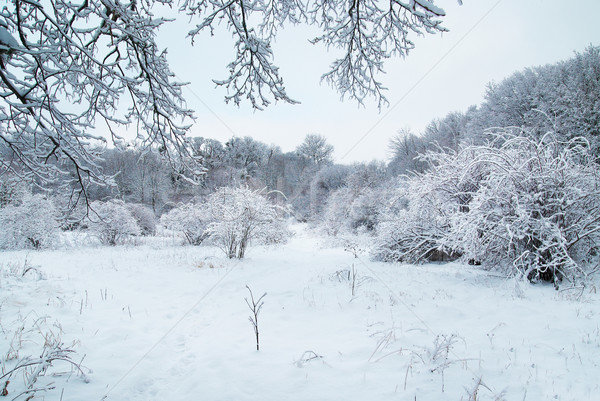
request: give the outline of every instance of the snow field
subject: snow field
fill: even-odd
[[[230,261],[215,248],[171,246],[167,240],[154,246],[81,248],[38,252],[5,252],[0,254],[0,349],[4,371],[16,362],[5,358],[22,326],[20,357],[37,354],[44,341],[43,332],[62,332],[60,339],[78,353],[74,358],[91,371],[87,383],[76,375],[49,376],[71,369],[57,363],[38,384],[54,382],[56,389],[37,395],[47,400],[200,400],[502,400],[594,400],[599,392],[600,330],[599,297],[593,285],[581,290],[556,291],[550,287],[503,279],[461,264],[413,266],[369,262],[366,254],[355,257],[341,248],[322,247],[327,242],[305,230],[304,226],[295,226],[296,235],[286,246],[250,248],[246,260]],[[261,351],[257,352],[246,300],[248,284],[256,298],[267,292],[259,319]],[[16,374],[7,390],[14,397],[22,375]],[[35,267],[22,277],[17,268],[26,264]],[[43,325],[35,320],[47,315]]]

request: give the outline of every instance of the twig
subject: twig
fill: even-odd
[[[260,348],[259,338],[258,317],[264,303],[263,299],[267,294],[266,292],[256,301],[250,288],[247,284],[246,286],[251,296],[251,303],[246,297],[245,300],[252,313],[252,314],[249,318],[254,330],[256,341],[256,348],[258,352]]]

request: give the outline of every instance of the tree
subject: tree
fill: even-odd
[[[20,204],[28,193],[27,188],[24,182],[20,180],[12,174],[7,174],[0,177],[0,208],[4,207],[12,203]]]
[[[58,213],[52,201],[39,194],[34,195],[26,194],[21,202],[15,202],[6,206],[0,207],[0,224],[3,228],[0,231],[0,248],[14,248],[19,249],[23,248],[36,249],[45,248],[56,244],[59,234]]]
[[[321,166],[325,164],[332,164],[332,154],[334,149],[332,145],[328,144],[326,139],[324,136],[315,134],[307,134],[302,144],[298,146],[296,150],[299,155],[306,158],[317,166]]]
[[[485,129],[491,128],[514,127],[514,134],[525,134],[538,141],[548,132],[552,132],[565,142],[576,137],[584,137],[590,142],[592,151],[596,154],[600,154],[600,101],[600,47],[589,46],[583,53],[577,53],[573,58],[554,64],[530,68],[515,73],[498,83],[490,83],[487,89],[484,102],[467,125],[474,143],[482,144],[489,139],[482,135]]]
[[[397,175],[412,172],[422,172],[426,167],[424,163],[418,159],[418,155],[425,151],[427,145],[424,139],[413,134],[409,128],[399,130],[397,134],[390,140],[389,148],[392,155],[392,158],[389,164],[389,168],[392,173]]]
[[[242,138],[236,137],[231,138],[225,145],[225,162],[230,166],[240,171],[245,176],[256,176],[257,172],[262,166],[269,154],[269,150],[267,145],[248,136]]]
[[[34,178],[38,185],[61,183],[76,188],[73,199],[86,198],[88,183],[104,181],[97,162],[108,141],[93,129],[101,129],[110,133],[113,143],[121,145],[124,139],[118,134],[124,126],[134,126],[142,147],[159,146],[176,168],[179,162],[176,151],[186,151],[185,135],[192,112],[185,108],[180,83],[173,82],[165,51],[158,48],[155,39],[157,31],[168,20],[154,16],[155,7],[174,4],[174,0],[83,0],[79,3],[66,0],[47,2],[15,0],[4,6],[0,20],[0,140],[11,155],[2,161],[2,169],[11,171],[23,178]],[[258,110],[275,100],[296,103],[287,94],[277,67],[273,62],[272,43],[280,27],[286,23],[305,23],[318,26],[323,33],[312,41],[342,50],[342,55],[322,77],[345,96],[362,103],[367,96],[374,96],[381,104],[386,102],[378,76],[383,70],[384,61],[393,56],[404,56],[414,45],[410,35],[444,32],[439,18],[446,14],[430,0],[392,1],[384,5],[374,0],[297,1],[183,0],[178,10],[200,21],[188,34],[193,41],[202,31],[211,30],[222,20],[235,38],[236,57],[229,65],[229,76],[215,83],[228,89],[226,100],[238,104],[247,99]],[[118,103],[126,100],[128,108],[124,113],[119,112]]]
[[[41,186],[50,183],[61,183],[77,189],[72,200],[76,201],[82,196],[87,199],[88,184],[104,181],[97,162],[107,140],[103,136],[91,133],[100,122],[116,144],[123,143],[118,133],[126,124],[136,127],[140,141],[147,145],[154,144],[163,146],[166,152],[185,149],[184,135],[187,127],[177,121],[191,116],[191,111],[184,108],[180,84],[173,82],[164,51],[160,50],[154,40],[155,32],[165,20],[151,16],[150,8],[154,2],[121,2],[109,0],[88,0],[78,4],[65,0],[42,2],[16,0],[3,7],[0,30],[0,45],[3,61],[0,70],[0,139],[10,152],[10,158],[2,163],[3,168],[14,172],[24,178],[31,177]],[[128,110],[120,114],[117,106],[124,94],[128,97]]]
[[[321,212],[316,219],[329,235],[336,235],[340,233],[356,231],[373,231],[378,224],[380,205],[388,195],[385,183],[387,177],[385,164],[377,162],[372,162],[367,164],[363,163],[344,168],[344,175],[333,181],[330,173],[325,176],[331,177],[327,193],[321,201]],[[320,176],[323,171],[327,172],[329,168],[321,169]]]

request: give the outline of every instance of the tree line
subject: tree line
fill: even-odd
[[[349,165],[334,164],[332,150],[324,135],[309,134],[293,152],[283,152],[276,145],[268,145],[249,137],[233,138],[224,143],[208,138],[191,138],[187,162],[174,165],[163,149],[130,147],[106,150],[97,165],[111,185],[90,185],[86,192],[90,202],[117,200],[126,204],[143,205],[153,216],[174,215],[185,205],[210,205],[214,194],[226,188],[243,188],[268,200],[273,205],[292,206],[285,212],[334,236],[365,234],[373,239],[373,256],[388,261],[416,262],[462,258],[468,262],[553,282],[588,274],[598,265],[600,225],[600,183],[596,174],[600,147],[599,133],[600,111],[600,48],[591,46],[586,51],[560,63],[525,69],[499,82],[489,84],[482,104],[435,119],[419,135],[403,129],[388,144],[392,152],[391,160]],[[25,183],[5,172],[0,183],[0,206],[16,206],[32,191],[56,198],[65,197],[60,185],[46,185],[42,192],[35,183]],[[202,236],[215,221],[200,212],[196,234]],[[85,211],[70,215],[76,221]],[[240,255],[238,242],[232,254]],[[278,213],[266,207],[269,215]],[[3,146],[4,155],[11,151]],[[189,209],[189,220],[195,214]],[[189,242],[201,243],[201,238]]]

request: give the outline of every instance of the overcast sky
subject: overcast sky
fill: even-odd
[[[451,31],[442,35],[413,38],[417,47],[404,59],[390,60],[385,66],[386,74],[380,78],[388,89],[387,96],[390,106],[379,111],[375,103],[366,103],[366,109],[349,100],[341,102],[338,94],[325,84],[320,85],[320,78],[336,55],[321,47],[309,44],[307,40],[317,33],[310,28],[292,26],[281,31],[274,47],[275,61],[280,67],[289,96],[301,102],[297,105],[275,104],[264,111],[253,111],[249,104],[235,105],[224,103],[225,89],[216,87],[210,79],[224,79],[227,75],[226,65],[234,58],[234,52],[230,33],[217,31],[215,36],[201,35],[192,49],[180,32],[187,29],[181,22],[165,28],[158,43],[168,48],[170,63],[179,80],[191,82],[184,91],[189,107],[195,111],[197,119],[190,135],[214,138],[224,142],[233,136],[250,136],[265,143],[279,145],[284,152],[293,150],[309,132],[324,135],[335,148],[335,160],[341,163],[388,159],[388,141],[402,128],[411,128],[416,134],[434,118],[440,118],[452,111],[464,111],[471,105],[481,103],[488,81],[499,81],[522,68],[552,63],[569,58],[591,44],[600,46],[600,29],[598,25],[600,0],[568,2],[556,0],[464,0],[460,7],[455,0],[439,0],[435,3],[447,11],[444,24]]]

